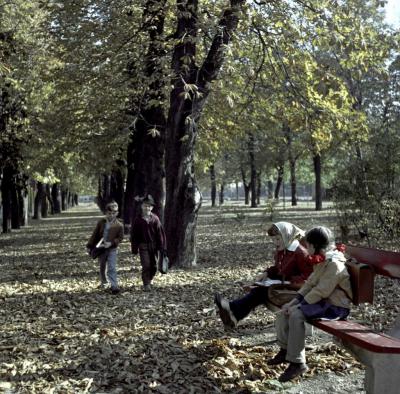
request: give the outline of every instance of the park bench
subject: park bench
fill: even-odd
[[[324,320],[310,320],[306,326],[306,335],[312,335],[312,326],[320,329],[334,336],[337,343],[349,351],[359,361],[366,367],[365,376],[365,389],[368,394],[400,394],[400,315],[398,315],[393,328],[387,333],[378,333],[363,325],[349,320],[328,321]],[[349,272],[350,272],[355,305],[366,302],[373,303],[374,287],[374,275],[380,275],[399,280],[400,276],[400,253],[350,245],[346,245],[346,255],[349,260]],[[280,309],[267,301],[267,307],[274,312]]]
[[[366,327],[350,320],[328,321],[318,320],[309,322],[314,326],[336,337],[336,341],[350,352],[366,367],[365,376],[365,389],[368,394],[400,394],[400,314],[396,320],[394,327],[387,333],[377,333]],[[396,280],[400,279],[400,253],[355,246],[346,245],[346,255],[365,267],[370,267],[375,275],[382,275]],[[354,302],[358,304],[364,301],[360,291],[368,298],[373,294],[373,280],[362,280],[357,284],[357,278],[352,278],[353,293],[362,298]],[[374,302],[372,297],[368,302]],[[363,289],[357,288],[364,285]]]

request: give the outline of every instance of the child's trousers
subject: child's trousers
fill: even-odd
[[[107,278],[111,286],[111,289],[118,289],[117,274],[116,268],[117,260],[117,248],[108,248],[104,253],[99,256],[100,274],[100,280],[102,284],[107,284]],[[106,271],[108,276],[106,278]]]
[[[305,317],[300,308],[296,308],[288,316],[281,311],[277,313],[276,321],[275,324],[277,336],[277,340],[280,347],[287,350],[286,360],[290,362],[299,363],[305,363],[306,360],[305,355]]]

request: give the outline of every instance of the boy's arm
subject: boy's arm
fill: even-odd
[[[98,235],[100,228],[100,222],[101,221],[97,222],[96,226],[93,232],[86,245],[87,248],[92,249],[93,249],[96,243],[97,243]]]

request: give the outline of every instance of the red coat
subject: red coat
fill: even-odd
[[[300,243],[294,251],[285,250],[276,252],[274,257],[275,265],[267,269],[268,276],[272,279],[280,279],[290,281],[290,282],[300,284],[304,282],[312,272],[313,268],[308,259],[308,252]]]

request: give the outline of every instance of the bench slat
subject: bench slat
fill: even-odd
[[[390,277],[395,278],[400,278],[400,252],[395,252],[364,247],[350,245],[346,244],[346,254],[347,254],[354,258],[359,262],[367,264],[373,266],[376,273],[381,275]]]
[[[309,322],[318,328],[344,340],[376,353],[385,353],[400,354],[400,340],[383,334],[373,332],[372,330],[360,324],[348,321],[341,320],[337,321],[330,321],[317,320]]]

